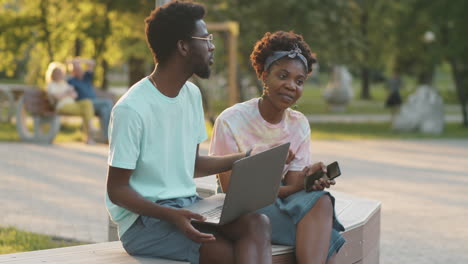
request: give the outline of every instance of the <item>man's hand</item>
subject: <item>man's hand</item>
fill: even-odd
[[[322,178],[318,179],[320,180],[315,180],[313,186],[308,190],[313,191],[320,191],[330,187],[331,185],[335,185],[337,183],[333,180],[326,180]],[[307,166],[302,171],[306,177],[314,173],[319,170],[322,170],[325,174],[327,171],[326,167],[323,162],[318,162],[309,167],[310,166]]]
[[[201,215],[195,213],[185,209],[171,209],[168,217],[168,221],[175,225],[183,234],[192,240],[198,243],[202,243],[211,242],[216,240],[214,234],[203,233],[194,228],[192,224],[191,225],[191,220],[194,219],[199,221],[203,221],[206,219]]]

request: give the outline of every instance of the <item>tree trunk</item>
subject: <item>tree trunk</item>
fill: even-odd
[[[462,63],[462,65],[459,65],[456,60],[457,59],[450,59],[450,63],[452,68],[452,72],[455,82],[458,98],[461,108],[463,119],[463,125],[464,127],[468,127],[468,120],[467,97],[466,90],[468,90],[466,86],[467,82],[465,78],[466,74],[468,74],[468,67]]]
[[[361,70],[361,99],[367,100],[371,99],[370,90],[370,76],[368,64],[369,58],[369,52],[368,29],[368,23],[369,17],[367,9],[366,11],[365,2],[362,5],[363,12],[361,15],[361,32],[363,40],[364,45],[363,56],[363,60]]]
[[[145,64],[143,59],[134,57],[130,57],[128,61],[129,68],[129,72],[128,81],[129,79],[128,87],[130,87],[134,84],[139,81],[146,76],[144,66]]]
[[[109,84],[107,75],[108,69],[109,67],[106,59],[102,59],[102,64],[103,73],[102,90],[107,91],[109,87]]]
[[[77,38],[75,39],[74,48],[74,56],[77,57],[81,56],[82,47],[82,43],[81,39]]]
[[[361,70],[361,99],[363,99],[367,100],[371,99],[370,90],[370,79],[369,68],[365,67],[362,67]]]
[[[41,25],[44,36],[43,40],[44,40],[46,47],[49,59],[49,63],[50,62],[54,61],[54,55],[52,49],[51,36],[51,32],[49,31],[48,22],[49,12],[48,14],[49,2],[48,0],[41,0],[40,5],[40,11],[41,15],[40,20],[42,25]]]

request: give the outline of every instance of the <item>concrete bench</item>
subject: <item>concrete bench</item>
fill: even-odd
[[[346,229],[343,235],[347,241],[337,256],[337,263],[342,264],[370,263],[369,264],[379,263],[380,231],[380,202],[361,198],[338,192],[332,191],[336,199],[336,208],[337,216]],[[0,255],[0,263],[60,263],[67,264],[78,263],[99,264],[104,263],[177,264],[187,263],[188,262],[173,261],[162,259],[135,257],[127,255],[119,241],[54,249],[12,254]],[[295,263],[294,247],[273,245],[272,253],[273,257],[273,262],[278,264]],[[214,176],[210,176],[201,179],[197,179],[197,184],[200,195],[207,196],[216,193],[216,186]],[[115,237],[115,226],[110,225],[110,237]]]

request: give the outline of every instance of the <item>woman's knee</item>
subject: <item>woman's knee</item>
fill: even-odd
[[[324,195],[320,197],[315,204],[312,209],[314,209],[322,213],[332,214],[333,212],[333,206],[331,198],[329,195]]]

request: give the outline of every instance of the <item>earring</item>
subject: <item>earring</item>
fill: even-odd
[[[296,104],[292,106],[293,111],[294,110],[298,110],[299,108],[298,104]]]
[[[269,90],[268,86],[264,83],[262,98],[264,98],[268,96],[269,96]]]

